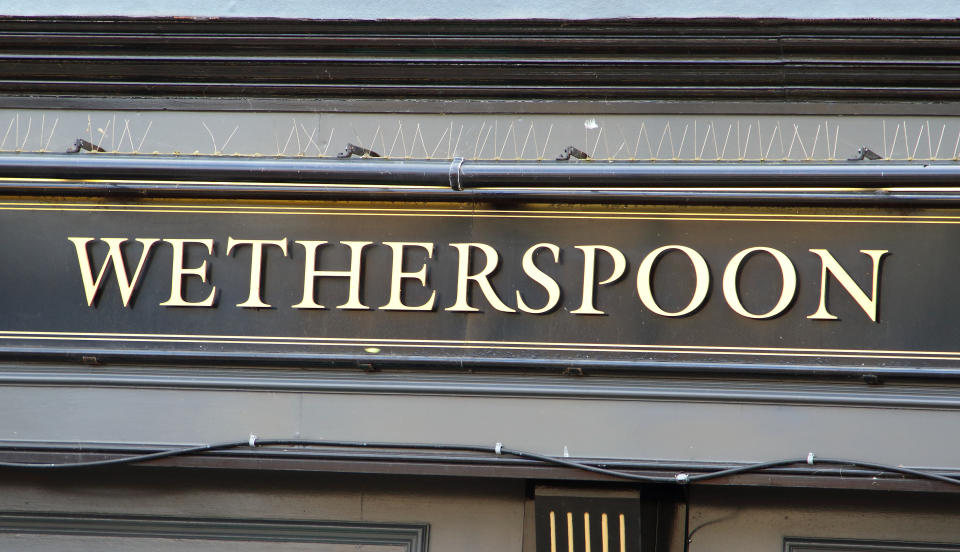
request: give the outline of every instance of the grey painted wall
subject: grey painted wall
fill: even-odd
[[[960,542],[960,525],[957,520],[960,503],[956,494],[932,496],[921,494],[847,494],[820,490],[781,490],[721,489],[695,487],[691,492],[690,528],[693,533],[688,552],[734,551],[743,552],[783,550],[784,537],[848,540],[918,542],[955,544]],[[682,543],[674,542],[672,550],[682,550]],[[825,548],[821,550],[850,550],[854,548]],[[683,518],[678,516],[678,526]]]
[[[522,483],[444,478],[360,477],[342,474],[322,475],[305,473],[257,474],[205,470],[190,472],[147,469],[123,472],[6,474],[0,478],[0,511],[24,513],[69,513],[115,515],[361,521],[403,523],[430,523],[430,552],[475,551],[533,552],[531,502],[525,499]],[[960,543],[960,494],[848,493],[818,490],[726,488],[694,486],[690,492],[690,552],[768,552],[782,550],[784,537]],[[65,539],[9,534],[0,536],[0,542],[26,551],[77,550],[80,542],[54,548]],[[660,550],[682,552],[683,506],[676,510],[669,539]],[[124,550],[159,550],[155,542],[124,539]],[[85,537],[103,545],[106,538]]]
[[[521,550],[525,508],[523,482],[409,478],[358,477],[344,474],[320,475],[303,473],[265,475],[204,470],[192,472],[112,472],[90,477],[64,473],[19,473],[0,476],[0,512],[69,513],[207,518],[244,518],[282,520],[352,521],[430,524],[430,550],[434,552],[459,551]],[[0,549],[25,551],[84,550],[115,550],[101,537],[58,548],[62,540],[46,538],[17,538],[17,534],[0,534]],[[124,551],[168,550],[147,539],[124,539]],[[212,548],[186,547],[174,550],[208,550]],[[248,551],[234,543],[231,551]],[[330,550],[314,546],[310,550]]]
[[[17,0],[1,0],[0,13],[7,15],[30,16],[124,16],[261,17],[327,19],[502,19],[525,18],[564,19],[679,17],[735,17],[836,18],[931,19],[960,17],[960,3],[941,0],[915,0],[911,2],[892,0],[877,0],[870,2],[857,2],[846,0],[811,0],[807,2],[785,2],[741,0],[683,0],[672,2],[648,0],[610,0],[603,2],[567,4],[544,0],[511,1],[507,0],[490,0],[486,2],[455,0],[436,2],[425,0],[410,0],[403,2],[377,0],[361,3],[344,2],[336,0],[234,0],[219,2],[198,2],[190,0],[114,0],[99,2],[65,2],[61,0],[36,0],[28,3]]]
[[[492,392],[481,395],[433,394],[385,390],[362,392],[205,389],[179,387],[172,380],[169,388],[136,388],[69,385],[37,386],[7,382],[0,388],[0,440],[72,443],[152,443],[193,444],[246,439],[251,432],[261,437],[428,443],[495,444],[560,456],[566,447],[571,456],[689,461],[760,461],[803,456],[811,450],[823,457],[846,458],[921,467],[958,467],[960,443],[942,436],[955,434],[960,422],[958,402],[944,399],[956,395],[956,389],[942,385],[921,388],[821,384],[809,387],[800,402],[782,401],[782,395],[803,394],[803,387],[784,383],[764,385],[729,382],[721,387],[752,392],[753,401],[744,396],[708,397],[709,388],[677,381],[649,381],[646,395],[599,398],[580,397],[575,388],[566,396],[527,396]],[[848,392],[862,397],[879,392],[873,404],[850,400],[845,404],[816,404],[819,396]],[[446,382],[461,380],[466,389],[492,382],[491,378],[450,375]],[[526,378],[545,384],[561,385],[565,378]],[[893,399],[927,397],[926,403],[908,405]],[[590,377],[600,389],[617,383]],[[369,374],[363,378],[370,384],[386,379]],[[319,383],[322,374],[298,377]],[[629,380],[620,380],[626,390],[632,385]],[[329,381],[345,383],[343,375]]]

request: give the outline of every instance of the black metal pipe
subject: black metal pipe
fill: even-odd
[[[329,197],[372,200],[632,202],[842,204],[923,204],[960,203],[960,164],[895,164],[884,162],[840,162],[821,164],[622,162],[536,162],[357,159],[249,158],[217,156],[168,156],[93,154],[13,154],[0,156],[0,193],[36,195],[91,195],[157,197],[212,197],[297,199]]]
[[[557,187],[600,187],[609,188],[647,186],[835,186],[878,187],[932,185],[945,186],[960,184],[960,163],[927,164],[878,162],[786,163],[739,162],[701,163],[604,161],[564,162],[437,160],[347,159],[268,157],[123,155],[103,154],[24,154],[0,155],[0,175],[7,177],[25,177],[85,179],[127,179],[246,182],[409,184],[424,186],[450,186],[452,177],[458,173],[463,188],[544,186]]]
[[[833,186],[877,188],[926,185],[931,186],[954,186],[960,183],[960,164],[900,164],[860,162],[836,162],[825,164],[802,164],[735,162],[711,163],[639,162],[612,162],[594,161],[569,163],[552,162],[528,163],[465,162],[462,168],[464,188],[477,186],[492,187],[541,186],[566,187],[597,187],[608,188],[653,186],[722,187],[786,186],[823,188]]]
[[[448,185],[448,168],[451,163],[444,161],[402,161],[371,159],[327,159],[203,156],[170,156],[91,154],[15,154],[0,156],[0,177],[86,179],[118,179],[237,182],[338,183]]]

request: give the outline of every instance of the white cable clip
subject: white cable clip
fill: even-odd
[[[502,455],[502,448],[503,446],[501,442],[497,442],[495,445],[494,450],[495,454],[498,456]]]
[[[688,483],[689,479],[689,475],[686,473],[679,473],[675,475],[675,480],[680,484],[684,484]]]
[[[806,459],[807,464],[812,465],[814,464],[815,455],[813,452],[809,452],[807,456],[807,461]]]
[[[256,445],[257,435],[250,433],[248,443],[249,447],[254,448]]]

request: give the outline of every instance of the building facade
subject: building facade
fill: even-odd
[[[0,381],[0,544],[14,550],[397,550],[880,551],[960,549],[958,407],[953,284],[960,121],[956,114],[958,29],[952,19],[633,18],[373,20],[88,15],[12,15],[0,20],[0,133],[0,266]]]

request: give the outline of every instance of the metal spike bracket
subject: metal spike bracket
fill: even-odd
[[[555,160],[562,161],[571,159],[571,157],[582,160],[587,160],[591,157],[585,152],[571,145],[565,148],[560,156],[558,156]]]
[[[92,152],[105,152],[104,149],[86,140],[81,138],[77,138],[74,143],[74,145],[66,150],[66,153],[77,153],[82,150]]]
[[[342,159],[349,158],[354,155],[361,157],[382,157],[378,153],[366,148],[349,143],[348,143],[344,152],[338,154],[336,157]]]
[[[858,149],[857,156],[858,157],[848,158],[848,161],[861,161],[865,159],[870,160],[879,160],[883,157],[876,153],[866,146],[862,146]]]

